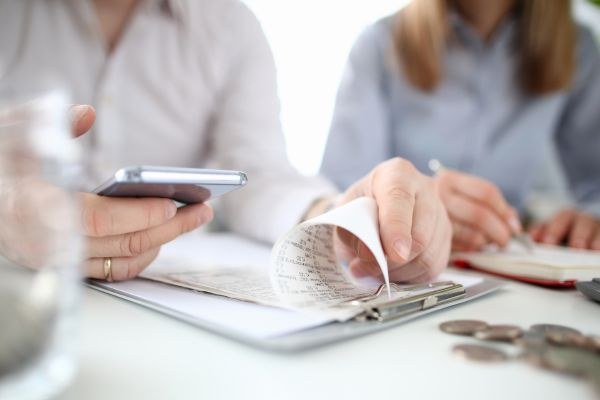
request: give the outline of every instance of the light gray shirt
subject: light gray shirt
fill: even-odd
[[[274,61],[261,27],[248,8],[236,0],[146,0],[140,2],[114,50],[109,54],[91,0],[0,0],[0,86],[9,87],[18,93],[35,86],[35,81],[46,75],[58,77],[70,90],[72,102],[95,105],[98,117],[92,131],[80,139],[86,150],[86,157],[95,173],[95,185],[108,178],[119,167],[138,164],[195,167],[216,167],[246,171],[250,180],[246,187],[223,197],[219,214],[229,228],[261,240],[273,241],[298,222],[314,200],[336,191],[324,179],[303,177],[292,168],[287,160],[280,120]]]
[[[445,166],[483,177],[497,184],[511,203],[521,209],[534,177],[534,171],[540,161],[542,144],[549,140],[554,140],[574,197],[580,203],[596,207],[600,201],[600,57],[592,36],[586,29],[579,29],[577,47],[577,69],[571,89],[544,96],[529,97],[521,92],[516,82],[514,45],[516,29],[514,20],[507,18],[489,43],[485,43],[477,33],[456,15],[451,15],[450,24],[455,33],[443,61],[444,78],[433,92],[427,93],[414,88],[402,75],[392,49],[392,17],[382,19],[364,32],[353,47],[338,94],[330,133],[321,170],[341,188],[346,187],[381,161],[397,156],[409,159],[423,172],[428,173],[427,162],[433,158],[439,159]]]

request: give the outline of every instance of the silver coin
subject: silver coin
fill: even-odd
[[[565,326],[554,324],[535,324],[530,327],[530,330],[538,332],[543,332],[541,333],[545,334],[549,331],[571,332],[572,333],[581,334],[581,332],[573,328],[572,328]]]
[[[482,321],[476,320],[454,320],[445,322],[439,325],[440,330],[451,334],[468,335],[472,335],[476,332],[487,328],[488,324]]]
[[[523,331],[520,327],[513,325],[489,325],[486,329],[480,330],[474,333],[473,336],[478,339],[484,340],[501,341],[513,341],[523,335]]]
[[[563,330],[551,329],[545,332],[545,338],[549,343],[561,346],[572,346],[576,347],[587,348],[588,344],[588,338],[581,334]]]
[[[521,353],[518,357],[519,360],[522,360],[531,365],[538,368],[548,368],[545,362],[543,354],[544,354],[544,350],[540,349],[534,349],[532,350],[528,349]]]
[[[526,350],[537,349],[545,348],[548,344],[543,333],[539,331],[528,330],[523,332],[521,336],[513,340],[514,344]]]
[[[600,352],[600,336],[594,335],[590,335],[586,337],[586,347],[590,350],[598,352]]]
[[[586,351],[583,349],[572,347],[565,347],[549,346],[542,355],[543,359],[543,365],[547,368],[560,372],[580,376],[590,377],[595,377],[600,369],[600,357],[594,353]]]
[[[457,355],[466,359],[474,361],[483,362],[498,362],[505,361],[509,358],[506,353],[500,350],[490,347],[472,344],[460,344],[453,347],[453,352]]]

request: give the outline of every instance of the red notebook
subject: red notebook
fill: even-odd
[[[451,261],[453,265],[461,267],[468,267],[517,280],[540,285],[558,287],[573,287],[576,281],[589,280],[600,277],[600,251],[579,250],[558,246],[536,244],[533,249],[528,249],[517,242],[512,242],[504,250],[492,247],[480,252],[462,252],[452,254]]]

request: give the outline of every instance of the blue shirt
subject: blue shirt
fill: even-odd
[[[334,114],[321,171],[341,188],[345,188],[383,161],[396,156],[408,159],[422,172],[427,173],[427,162],[434,157],[447,167],[483,177],[498,185],[510,203],[522,210],[525,198],[531,187],[536,167],[541,161],[543,143],[554,139],[573,197],[582,205],[600,204],[600,56],[591,34],[581,27],[578,32],[577,65],[574,82],[569,89],[543,96],[531,97],[522,92],[516,80],[515,21],[508,17],[498,29],[491,41],[486,42],[468,25],[456,15],[450,15],[450,25],[455,32],[443,60],[443,79],[433,92],[424,92],[412,86],[403,76],[393,51],[392,34],[393,17],[383,19],[367,29],[359,38],[351,51],[348,64],[338,92]]]

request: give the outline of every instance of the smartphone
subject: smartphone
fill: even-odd
[[[93,192],[99,195],[117,197],[151,197],[168,198],[184,204],[201,203],[242,187],[248,182],[245,173],[238,171],[186,168],[151,166],[129,166],[118,170],[111,178],[97,188]]]

